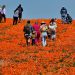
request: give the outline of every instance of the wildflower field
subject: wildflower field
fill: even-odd
[[[7,19],[7,22],[5,23],[1,23],[0,26],[0,75],[75,75],[75,21],[74,19],[72,24],[61,24],[61,21],[59,19],[55,22],[57,22],[57,36],[55,41],[53,41],[49,39],[47,39],[47,44],[49,44],[45,47],[42,47],[41,42],[41,38],[40,41],[37,46],[28,46],[27,48],[25,40],[24,35],[23,29],[25,24],[26,24],[27,20],[22,20],[22,22],[16,25],[12,25],[12,19]],[[50,20],[48,19],[31,19],[31,24],[33,25],[35,22],[37,20],[39,23],[40,24],[42,20],[44,20],[48,25]]]

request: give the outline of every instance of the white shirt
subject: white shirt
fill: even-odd
[[[54,21],[53,25],[52,22],[49,26],[49,28],[56,31],[57,25]]]
[[[4,8],[1,12],[1,14],[6,14],[6,9]]]
[[[19,14],[18,9],[14,14],[13,16],[16,17],[18,17],[18,12]]]
[[[0,12],[2,12],[2,8],[0,6]]]

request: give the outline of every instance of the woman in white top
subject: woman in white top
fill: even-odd
[[[6,22],[6,6],[4,4],[2,7],[1,15],[2,13],[2,18],[4,18],[4,22]]]
[[[40,27],[42,40],[42,45],[45,47],[47,45],[46,41],[47,33],[47,29],[48,29],[46,24],[43,20]]]
[[[49,28],[51,32],[51,39],[54,40],[55,40],[56,36],[56,31],[57,25],[54,19],[51,19],[51,21],[49,27]]]
[[[18,15],[19,11],[18,10],[14,12],[13,19],[13,25],[16,25],[18,22]]]
[[[0,24],[2,20],[2,13],[1,15],[2,7],[0,5]]]

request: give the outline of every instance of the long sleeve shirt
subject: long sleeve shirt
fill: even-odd
[[[4,8],[1,12],[1,14],[6,14],[6,9]]]

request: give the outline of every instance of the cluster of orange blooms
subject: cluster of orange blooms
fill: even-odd
[[[7,19],[7,22],[5,23],[1,23],[0,26],[0,75],[75,75],[75,24],[74,26],[75,22],[74,20],[72,24],[61,24],[61,20],[60,19],[56,19],[58,20],[56,21],[58,26],[57,29],[57,34],[56,41],[53,41],[49,39],[47,39],[48,46],[46,47],[42,47],[41,45],[41,41],[38,46],[30,46],[26,47],[26,43],[25,41],[23,29],[25,24],[26,24],[27,20],[22,20],[22,22],[18,24],[13,26],[12,23],[12,19]],[[43,20],[48,24],[49,24],[50,20],[48,19],[34,19],[30,20],[32,25],[36,22],[34,21],[38,21],[39,23],[39,25],[42,21]]]

